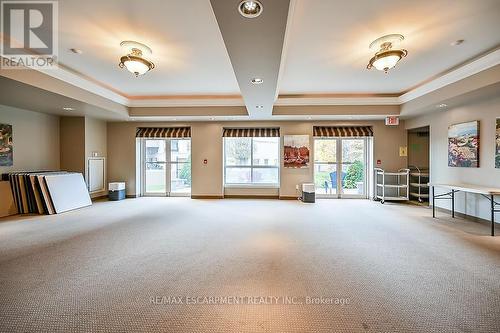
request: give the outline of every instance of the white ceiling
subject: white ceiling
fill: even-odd
[[[334,0],[297,0],[292,18],[288,23],[288,36],[285,63],[279,88],[280,94],[345,93],[367,93],[371,94],[404,92],[443,72],[500,45],[500,0],[421,0],[417,1],[399,0],[372,0],[356,1]],[[404,59],[388,75],[376,70],[366,71],[366,66],[373,53],[368,46],[375,39],[389,33],[399,33],[406,36],[402,46],[409,51],[408,57]],[[464,43],[459,46],[451,46],[450,42],[464,38]]]
[[[134,1],[130,0],[59,0],[59,61],[64,65],[84,75],[126,95],[176,95],[241,94],[218,26],[210,4],[209,0],[191,0],[187,1],[163,0]],[[157,67],[142,77],[136,78],[128,72],[119,68],[118,63],[124,52],[119,45],[122,40],[134,40],[144,43],[152,48],[153,52],[152,60]],[[79,55],[69,52],[70,48],[82,49],[83,54]]]
[[[54,93],[44,107],[45,112],[59,112],[62,107],[73,102],[86,114],[108,108],[114,113],[118,109],[132,118],[134,109],[145,109],[145,114],[136,117],[160,117],[230,120],[235,116],[242,116],[240,108],[246,105],[245,119],[314,119],[317,115],[305,106],[318,106],[322,109],[321,116],[334,119],[348,115],[334,111],[337,106],[355,106],[358,115],[368,115],[360,111],[363,106],[402,106],[444,87],[500,65],[500,0],[370,0],[356,1],[334,0],[261,0],[265,10],[256,20],[240,17],[237,10],[238,0],[59,0],[59,63],[63,65],[58,69],[39,70],[37,75],[24,71],[0,70],[0,75]],[[407,37],[402,46],[410,52],[388,75],[365,67],[373,52],[368,46],[374,39],[389,33],[399,33]],[[149,45],[153,50],[152,60],[157,66],[154,70],[138,78],[117,66],[124,51],[119,45],[122,40],[135,40]],[[498,74],[491,82],[490,74],[485,74],[486,79],[469,86],[469,91],[484,82],[498,83]],[[254,76],[264,78],[264,83],[255,87],[248,82]],[[291,114],[280,113],[279,109],[286,106],[298,106]],[[6,93],[13,106],[25,104],[22,98],[13,99]],[[204,109],[197,114],[186,114],[186,107]],[[450,43],[459,39],[466,39],[462,45],[452,47]],[[82,49],[82,55],[70,53],[69,48]],[[56,101],[58,94],[72,99]],[[85,109],[80,102],[98,107]],[[43,103],[42,94],[36,103]],[[222,114],[213,111],[225,108]],[[13,85],[9,80],[4,85]],[[112,113],[110,119],[118,116]]]

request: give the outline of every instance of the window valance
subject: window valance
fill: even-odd
[[[373,137],[373,130],[371,126],[315,126],[313,129],[313,135],[316,137]]]
[[[136,137],[139,138],[191,138],[191,127],[138,127],[136,133]]]
[[[280,133],[279,128],[225,128],[223,133],[223,137],[279,137]]]

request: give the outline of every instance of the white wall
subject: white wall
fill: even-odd
[[[12,125],[13,129],[13,166],[9,167],[0,167],[0,173],[16,171],[53,170],[58,170],[60,165],[59,144],[59,117],[31,111],[0,105],[0,123],[4,123]],[[0,206],[0,216],[12,215],[16,213],[11,196],[10,187],[7,182],[0,182],[0,198],[2,198]]]
[[[494,165],[495,149],[495,126],[496,118],[500,116],[500,97],[494,97],[479,102],[475,102],[451,109],[437,111],[431,114],[410,119],[406,121],[406,127],[410,129],[429,125],[431,146],[430,157],[430,173],[432,182],[451,183],[467,183],[500,188],[500,169],[496,169]],[[448,167],[447,152],[447,133],[449,125],[474,120],[480,120],[480,168],[462,168]],[[490,220],[490,202],[479,195],[462,193],[458,193],[456,197],[456,208],[458,212]],[[435,206],[450,209],[451,205],[448,200],[437,200]],[[436,193],[445,192],[437,189]]]

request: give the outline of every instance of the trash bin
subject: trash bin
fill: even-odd
[[[306,183],[302,184],[302,191],[301,200],[306,203],[315,203],[315,184],[313,183]]]
[[[126,189],[125,186],[125,182],[113,182],[108,184],[108,196],[109,200],[116,201],[121,200],[125,198],[125,193]]]

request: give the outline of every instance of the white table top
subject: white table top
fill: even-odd
[[[500,188],[495,188],[477,185],[471,184],[466,184],[462,183],[458,184],[434,183],[429,183],[429,186],[433,186],[438,187],[451,189],[456,190],[473,193],[479,194],[490,195],[500,195]]]

